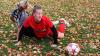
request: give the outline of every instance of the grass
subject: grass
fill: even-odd
[[[100,40],[100,31],[99,31],[100,29],[96,29],[97,24],[98,25],[100,26],[100,17],[99,15],[100,13],[99,7],[100,8],[99,2],[100,4],[99,0],[47,0],[49,1],[45,0],[28,0],[31,5],[38,4],[40,4],[42,7],[44,11],[44,14],[50,17],[51,18],[53,19],[51,20],[56,20],[56,18],[62,17],[66,19],[67,20],[72,19],[70,18],[74,19],[74,23],[69,27],[68,28],[65,33],[65,37],[58,42],[60,43],[59,46],[61,46],[63,50],[67,45],[68,44],[71,42],[79,43],[83,48],[81,50],[79,55],[77,56],[99,56],[100,54],[100,45],[99,47],[100,43],[99,44]],[[17,31],[16,26],[14,26],[14,25],[11,21],[9,17],[10,17],[10,14],[12,10],[13,10],[16,5],[16,3],[20,0],[13,0],[15,1],[11,0],[9,1],[5,0],[1,0],[0,3],[0,56],[5,56],[3,55],[9,56],[7,55],[12,54],[12,56],[16,56],[18,53],[18,52],[22,53],[20,55],[24,53],[25,54],[27,54],[31,56],[31,54],[35,56],[34,51],[38,50],[41,52],[37,52],[37,56],[46,56],[47,53],[51,54],[51,56],[57,56],[61,55],[64,56],[65,52],[61,52],[55,49],[50,47],[50,43],[48,43],[52,40],[47,39],[35,41],[35,44],[34,41],[32,39],[28,38],[24,38],[22,42],[22,45],[20,46],[15,46],[15,43],[11,41],[14,39],[16,39],[16,35],[15,35]],[[32,8],[29,8],[28,10],[31,16],[31,12]],[[12,50],[9,54],[8,50],[10,49]],[[33,52],[30,54],[28,53]],[[13,55],[12,53],[13,51]],[[35,48],[37,49],[34,49]]]

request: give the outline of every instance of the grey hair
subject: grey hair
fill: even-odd
[[[22,0],[16,5],[21,6],[27,5],[27,1],[29,0]]]

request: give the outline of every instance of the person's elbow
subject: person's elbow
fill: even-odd
[[[56,28],[53,26],[51,29],[53,33],[54,38],[55,37],[58,37],[58,34]]]
[[[14,22],[15,22],[14,17],[12,16],[10,16],[10,20]]]

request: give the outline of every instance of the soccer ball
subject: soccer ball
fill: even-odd
[[[72,43],[68,44],[68,46],[66,48],[66,52],[68,52],[68,55],[73,55],[74,56],[78,55],[78,54],[80,50],[80,48],[78,44],[74,43]]]

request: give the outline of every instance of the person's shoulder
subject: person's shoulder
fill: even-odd
[[[32,20],[33,16],[29,16],[25,19],[29,21]]]
[[[44,15],[43,18],[47,19],[48,17]]]
[[[32,19],[34,17],[30,15],[30,16],[27,17],[30,19]]]
[[[45,20],[50,20],[48,16],[43,16],[42,18]]]
[[[49,17],[45,16],[43,16],[43,22],[44,20],[47,24],[50,23],[51,23],[51,19]]]
[[[18,8],[16,8],[11,11],[14,13],[16,12],[17,14],[19,12]]]
[[[13,9],[10,14],[10,15],[14,17],[18,15],[18,9]]]

